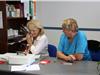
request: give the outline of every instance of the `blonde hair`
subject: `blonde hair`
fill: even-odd
[[[76,20],[72,18],[67,18],[69,19],[65,19],[62,24],[62,28],[67,28],[65,29],[71,30],[73,26],[74,26],[74,27],[77,31],[78,27],[77,22]]]
[[[40,35],[43,35],[44,34],[44,30],[39,20],[30,20],[27,24],[27,26],[29,30],[33,30],[34,28],[38,28],[42,31],[40,31]]]

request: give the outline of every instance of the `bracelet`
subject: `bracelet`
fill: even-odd
[[[76,60],[75,56],[73,55],[68,55],[74,60]]]

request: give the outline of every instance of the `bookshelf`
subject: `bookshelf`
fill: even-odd
[[[7,28],[9,33],[9,30],[11,32],[17,31],[17,35],[16,36],[16,32],[14,33],[10,33],[10,36],[8,32],[8,53],[9,52],[17,52],[15,51],[19,50],[19,45],[20,47],[19,43],[20,39],[23,39],[21,38],[25,36],[25,32],[24,34],[23,31],[21,28],[26,25],[27,21],[27,18],[24,17],[24,5],[25,4],[21,3],[21,1],[7,1],[6,4],[6,9],[7,17],[7,21],[8,27]]]
[[[26,25],[27,21],[28,21],[27,18],[24,17],[24,5],[20,0],[18,1],[0,1],[0,11],[4,12],[3,13],[3,27],[5,28],[1,29],[0,30],[0,34],[1,32],[0,39],[0,53],[11,52],[16,52],[14,51],[18,50],[19,47],[16,45],[14,44],[18,43],[18,42],[21,38],[25,36],[25,34],[21,28]]]

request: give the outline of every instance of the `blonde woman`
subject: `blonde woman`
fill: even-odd
[[[39,20],[31,20],[27,23],[27,27],[29,30],[29,34],[28,32],[26,36],[27,44],[28,48],[25,50],[25,54],[26,53],[32,52],[30,53],[35,54],[45,53],[47,49],[48,45],[48,39],[44,32],[44,30]]]
[[[83,32],[78,30],[78,25],[76,20],[72,18],[67,18],[69,19],[65,19],[62,24],[62,30],[63,30],[62,34],[60,38],[59,45],[58,46],[57,57],[63,60],[67,61],[82,60],[91,60],[90,54],[88,49],[87,46],[87,39],[84,33]]]

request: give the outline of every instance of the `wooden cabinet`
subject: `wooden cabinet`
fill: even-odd
[[[19,1],[0,1],[0,11],[4,13],[2,13],[3,17],[3,29],[0,29],[0,53],[11,52],[15,52],[17,50],[18,46],[14,45],[15,43],[19,43],[18,42],[21,38],[25,36],[24,31],[23,33],[22,27],[24,27],[25,26],[27,22],[27,18],[24,17],[24,11],[23,7],[24,7],[23,3],[22,3]],[[14,7],[14,12],[10,10],[13,10],[11,7],[14,6],[12,7]],[[10,7],[8,7],[9,5]],[[20,11],[20,15],[19,13]],[[15,32],[16,31],[18,32]]]
[[[2,23],[3,23],[3,28],[0,28],[0,53],[4,53],[7,52],[8,45],[7,45],[7,19],[6,19],[6,8],[5,5],[6,5],[6,2],[3,1],[0,1],[0,11],[2,14],[1,13],[2,17],[0,17],[0,19],[2,19]],[[2,24],[0,23],[0,24]],[[1,26],[2,26],[2,25]]]

